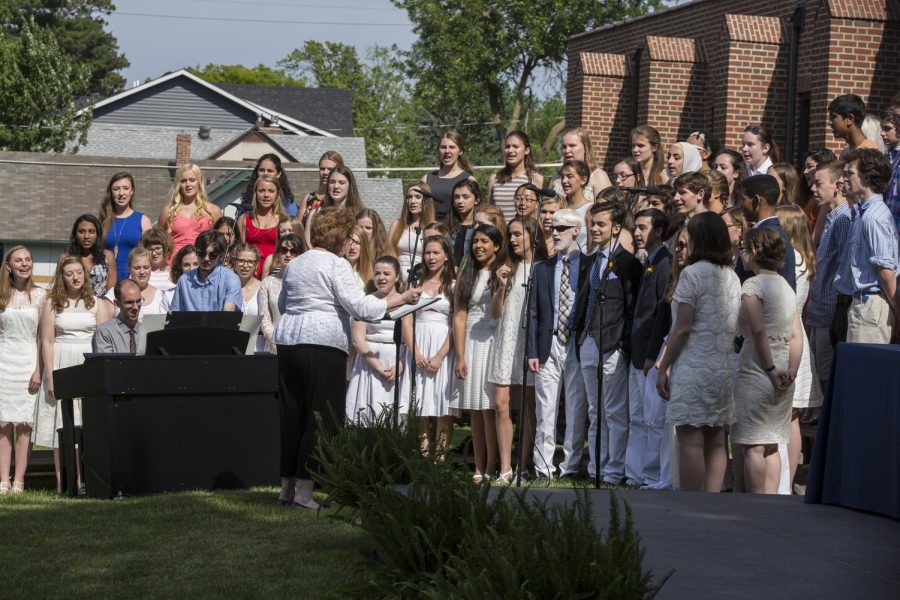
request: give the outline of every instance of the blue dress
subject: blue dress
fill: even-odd
[[[117,280],[127,279],[129,275],[128,264],[128,256],[132,249],[138,245],[142,236],[141,222],[143,214],[134,210],[128,217],[114,219],[106,236],[106,248],[113,252],[116,262]]]

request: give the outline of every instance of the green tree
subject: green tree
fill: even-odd
[[[17,36],[0,32],[0,146],[8,150],[38,152],[61,152],[67,148],[76,151],[78,146],[85,143],[92,116],[90,106],[80,110],[76,102],[87,94],[91,73],[86,66],[80,65],[61,50],[55,36],[48,30],[35,25],[33,21],[26,20]]]
[[[345,89],[351,92],[355,135],[365,138],[367,159],[371,166],[391,166],[420,165],[425,159],[425,151],[418,125],[426,116],[414,102],[411,86],[406,75],[404,57],[395,46],[369,48],[366,61],[361,61],[355,48],[341,43],[309,41],[278,62],[278,67],[297,78],[307,79],[312,86]]]
[[[641,14],[660,5],[659,0],[484,0],[392,0],[397,7],[405,9],[418,37],[412,48],[408,62],[409,74],[417,80],[416,94],[428,111],[451,120],[467,114],[467,120],[486,119],[493,123],[497,140],[501,140],[509,130],[522,128],[523,118],[536,83],[536,77],[543,73],[559,72],[565,58],[566,40],[572,35]]]
[[[97,97],[105,97],[114,94],[124,86],[125,80],[117,71],[129,66],[129,62],[119,50],[116,38],[103,28],[106,24],[103,18],[116,10],[112,0],[3,0],[0,4],[0,28],[13,35],[18,35],[27,19],[32,19],[35,24],[52,32],[64,54],[90,69],[88,94]]]
[[[212,83],[224,83],[249,84],[263,86],[273,86],[306,87],[305,79],[292,77],[282,70],[271,68],[261,64],[251,68],[240,65],[226,65],[208,64],[204,67],[195,67],[188,70]]]

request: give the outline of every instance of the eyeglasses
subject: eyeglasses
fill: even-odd
[[[617,172],[615,173],[614,174],[614,180],[618,181],[630,178],[630,177],[634,177],[636,175],[633,173]]]
[[[347,238],[347,243],[352,246],[361,246],[361,241],[357,239],[351,238]]]
[[[282,254],[290,254],[294,256],[298,256],[300,253],[299,249],[298,249],[291,247],[282,247],[280,248],[279,249],[279,253]]]
[[[258,259],[235,259],[235,263],[239,265],[250,266],[255,264],[258,263]]]
[[[677,243],[676,241],[675,248],[678,250],[683,250],[687,249],[687,243],[682,241],[678,241]]]
[[[576,226],[566,225],[551,225],[551,230],[555,232],[563,232],[571,229],[575,227]]]
[[[204,258],[208,258],[211,260],[215,260],[219,258],[220,254],[219,252],[198,252],[198,257],[202,259]]]
[[[163,253],[164,250],[162,246],[156,245],[157,246],[152,246],[148,248],[149,252],[153,254],[158,254]]]

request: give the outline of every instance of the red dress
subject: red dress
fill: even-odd
[[[252,214],[245,214],[245,235],[246,243],[254,245],[259,251],[260,257],[256,272],[257,279],[261,279],[263,267],[266,258],[274,253],[277,240],[277,226],[268,229],[256,228],[253,223]]]

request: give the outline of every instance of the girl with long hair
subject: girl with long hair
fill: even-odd
[[[751,176],[761,174],[767,174],[768,170],[774,163],[779,161],[779,149],[771,132],[764,127],[756,125],[748,125],[743,131],[741,150],[745,165],[746,175]]]
[[[173,254],[177,253],[183,246],[194,243],[198,235],[203,231],[211,228],[215,222],[223,216],[220,208],[209,201],[201,169],[197,164],[186,164],[178,169],[175,182],[170,193],[170,200],[161,213],[157,225],[173,237]]]
[[[422,177],[422,182],[428,185],[433,195],[435,214],[436,219],[441,220],[445,219],[451,208],[453,189],[457,183],[469,179],[474,179],[473,171],[466,156],[464,156],[464,145],[462,136],[457,131],[448,131],[440,138],[437,149],[437,155],[441,168]]]
[[[514,131],[507,134],[504,145],[505,166],[499,171],[491,176],[488,181],[486,194],[490,204],[499,206],[503,211],[505,220],[511,219],[515,214],[514,202],[513,198],[516,190],[521,184],[530,183],[538,187],[543,187],[544,178],[537,170],[533,160],[531,143],[527,134],[521,131]]]
[[[242,195],[242,199],[245,204],[251,204],[255,193],[257,180],[261,177],[267,176],[277,179],[282,193],[281,203],[285,213],[292,218],[298,216],[299,210],[293,196],[287,176],[283,168],[281,159],[278,155],[271,153],[266,153],[259,158],[252,172],[247,185]]]
[[[59,446],[57,432],[62,426],[62,416],[55,393],[53,372],[59,369],[82,364],[84,360],[84,354],[91,352],[91,342],[96,326],[113,317],[113,308],[111,304],[95,297],[82,262],[78,257],[66,256],[59,262],[53,282],[41,312],[40,323],[41,349],[44,380],[43,393],[36,403],[34,441],[38,445],[53,448],[57,493],[61,488]],[[74,423],[77,428],[82,424],[81,399],[74,399]],[[76,461],[76,477],[79,487],[81,483],[80,461]]]
[[[95,296],[103,296],[109,290],[113,288],[117,280],[117,258],[112,251],[103,249],[103,231],[101,223],[97,218],[89,214],[80,215],[75,221],[69,239],[69,245],[66,251],[60,258],[67,256],[74,256],[80,258],[90,281],[90,285]]]
[[[577,241],[582,252],[587,252],[588,246],[588,239],[586,217],[588,210],[593,203],[594,197],[586,198],[585,193],[585,187],[589,182],[590,172],[587,164],[578,160],[567,160],[560,170],[560,186],[566,197],[568,208],[576,210],[585,224],[580,230]]]
[[[800,178],[795,168],[790,163],[776,163],[768,169],[767,174],[775,177],[778,182],[781,194],[778,203],[779,206],[788,205],[797,205],[800,197]]]
[[[596,194],[612,185],[608,176],[598,163],[593,152],[590,136],[586,130],[580,127],[566,130],[561,136],[561,155],[564,162],[573,161],[581,161],[587,165],[589,172],[588,182],[584,185],[584,195],[592,201]],[[565,193],[561,185],[561,172],[557,172],[551,180],[550,187],[558,193]],[[632,183],[629,187],[633,187]]]
[[[666,184],[666,177],[664,172],[665,164],[665,150],[662,145],[660,134],[655,128],[645,125],[634,128],[631,133],[632,156],[640,165],[643,179],[648,186],[659,186]]]
[[[41,308],[47,293],[33,283],[33,257],[27,247],[18,245],[11,248],[5,256],[0,277],[0,495],[24,492],[24,479],[28,463],[37,394],[41,383],[41,366],[38,327]],[[13,432],[15,432],[15,472],[11,483],[10,473],[13,450]]]
[[[318,187],[315,191],[308,193],[300,209],[302,213],[300,216],[304,226],[306,226],[311,215],[315,213],[323,204],[327,189],[328,184],[328,180],[332,170],[339,166],[344,166],[344,161],[341,155],[335,151],[330,150],[323,153],[318,162],[318,168],[319,180]],[[307,246],[310,242],[307,238]]]
[[[809,340],[805,329],[801,331],[803,346],[801,360],[794,384],[790,437],[787,449],[787,468],[782,467],[782,480],[779,486],[779,493],[790,494],[798,465],[802,443],[799,418],[801,410],[822,406],[822,396]],[[815,277],[816,258],[805,212],[799,206],[793,205],[777,206],[776,212],[778,220],[795,251],[795,273],[797,310],[801,317],[809,294],[810,283]]]
[[[357,277],[361,287],[367,293],[372,293],[370,288],[373,278],[373,272],[372,251],[370,242],[368,237],[363,229],[357,225],[353,227],[352,231],[345,243],[343,256],[351,265]]]
[[[265,175],[258,178],[252,199],[252,212],[244,215],[237,222],[237,228],[239,236],[242,242],[255,246],[259,253],[259,259],[255,267],[255,276],[258,280],[262,276],[263,266],[263,261],[273,254],[277,242],[278,226],[279,221],[288,217],[283,208],[283,192],[278,179]]]
[[[164,295],[166,306],[170,306],[178,280],[185,274],[199,267],[199,257],[197,249],[193,245],[183,246],[173,258],[169,273],[172,286]]]
[[[515,217],[508,224],[507,261],[497,268],[497,291],[492,295],[491,314],[499,322],[488,372],[488,381],[494,384],[494,396],[496,415],[496,425],[500,466],[499,481],[506,484],[511,482],[513,474],[511,461],[512,451],[513,427],[510,410],[511,397],[520,397],[522,385],[526,385],[525,405],[520,408],[525,411],[525,429],[519,433],[522,441],[518,467],[521,473],[530,468],[528,463],[533,455],[535,418],[534,381],[533,374],[529,373],[527,379],[523,383],[524,351],[524,320],[526,316],[526,282],[534,262],[547,259],[546,247],[542,242],[539,224],[533,218]]]
[[[516,217],[526,217],[536,219],[537,215],[538,198],[536,193],[532,190],[528,189],[524,184],[516,189],[514,198]]]
[[[453,189],[453,203],[448,218],[448,226],[450,230],[450,243],[453,250],[454,263],[459,266],[464,257],[468,255],[475,224],[474,218],[476,207],[482,204],[482,198],[480,188],[476,181],[468,179],[456,184]]]
[[[728,230],[734,256],[735,264],[739,255],[743,238],[748,228],[744,211],[743,206],[735,206],[725,210],[721,214],[726,224]]]
[[[99,214],[100,226],[97,230],[101,236],[100,241],[103,242],[102,232],[106,233],[105,244],[115,257],[116,273],[126,278],[128,256],[131,250],[139,244],[142,235],[153,226],[148,216],[134,209],[135,182],[131,174],[123,171],[113,174],[108,183],[105,195],[100,205]],[[112,277],[112,286],[118,279]]]
[[[735,200],[735,190],[736,184],[742,179],[744,171],[744,161],[743,157],[739,152],[730,149],[726,149],[719,152],[715,159],[715,170],[721,173],[725,176],[729,186],[728,205],[731,206],[741,204]]]
[[[475,460],[474,480],[479,483],[489,474],[497,458],[497,439],[492,385],[487,379],[488,365],[493,348],[496,326],[490,307],[492,295],[497,289],[496,270],[505,260],[502,233],[494,226],[479,224],[475,228],[470,251],[460,273],[455,289],[453,323],[453,342],[456,353],[455,372],[457,379],[457,393],[451,402],[451,411],[471,411],[472,441]]]
[[[349,384],[347,388],[345,413],[348,420],[365,426],[373,424],[387,408],[393,406],[394,392],[398,377],[394,339],[394,320],[384,319],[377,322],[351,321],[351,341],[355,352]],[[402,280],[399,261],[394,256],[382,256],[375,261],[373,267],[373,290],[370,295],[380,299],[399,292]],[[401,414],[407,412],[401,395]]]
[[[435,217],[433,201],[422,193],[431,194],[428,184],[419,181],[408,183],[399,219],[393,222],[388,233],[391,254],[397,256],[399,261],[403,278],[408,280],[412,268],[417,262],[417,258],[421,253],[424,240],[423,231],[424,225],[433,221]]]
[[[451,329],[452,293],[455,269],[450,244],[445,236],[432,236],[425,239],[422,263],[416,267],[419,284],[423,297],[438,300],[416,314],[415,335],[413,339],[412,315],[403,318],[403,334],[408,350],[405,370],[400,391],[401,398],[409,398],[412,374],[411,361],[415,359],[416,367],[417,411],[420,418],[420,430],[422,438],[422,451],[426,452],[432,449],[441,456],[447,451],[453,432],[454,418],[449,411],[455,383],[454,376],[453,338]],[[430,435],[432,422],[435,428],[434,439]]]
[[[260,329],[265,339],[268,351],[275,352],[273,340],[275,330],[281,315],[278,305],[278,301],[282,286],[282,281],[284,270],[291,261],[306,250],[302,237],[293,233],[280,236],[271,273],[263,279],[259,291],[258,305],[263,318]]]
[[[363,228],[370,240],[373,251],[373,256],[395,255],[388,240],[388,236],[383,222],[378,212],[369,208],[364,208],[356,214],[357,225]],[[426,220],[426,224],[432,222]]]
[[[616,187],[625,187],[629,188],[638,187],[645,187],[645,182],[643,172],[640,164],[634,157],[625,157],[613,166],[613,182]]]
[[[306,230],[307,245],[309,246],[311,228],[312,221],[321,207],[335,207],[348,209],[353,216],[365,208],[358,190],[354,174],[351,169],[343,165],[338,165],[330,170],[327,183],[320,207],[307,211]]]

